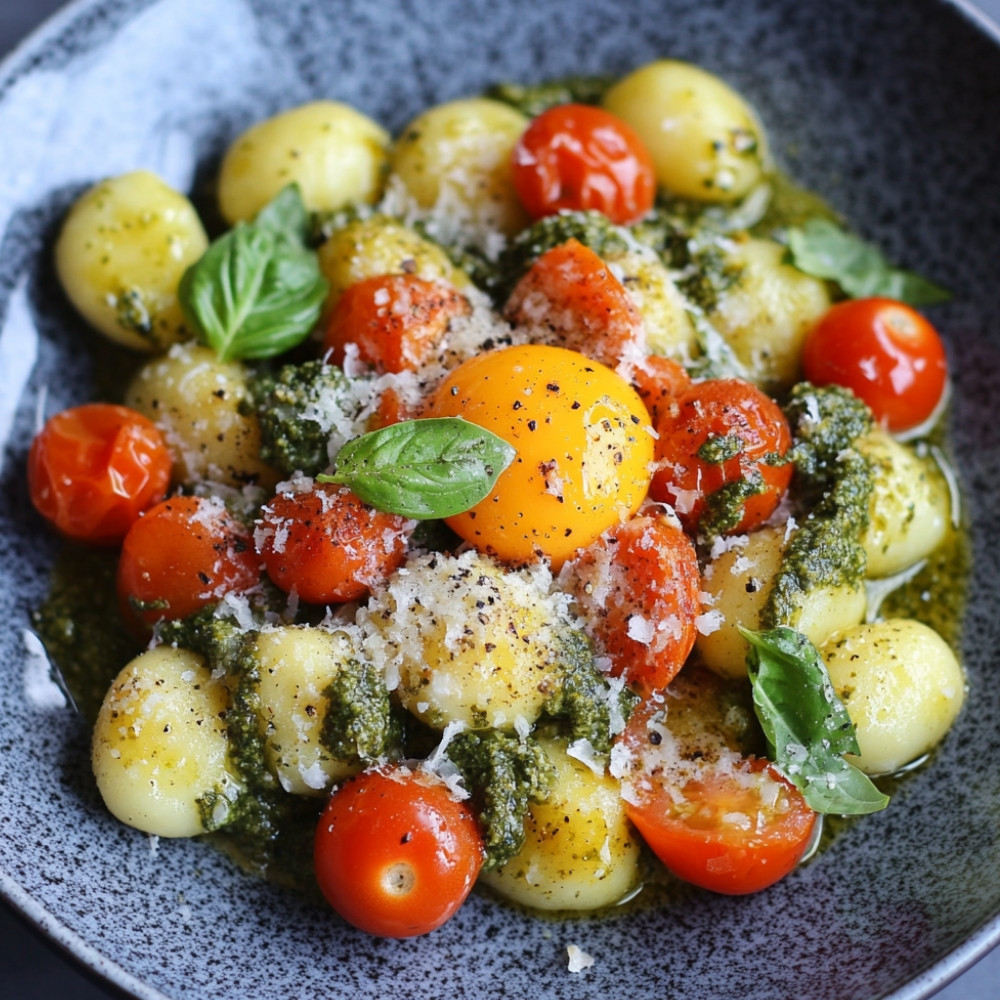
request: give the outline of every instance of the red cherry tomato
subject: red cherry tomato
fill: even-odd
[[[712,516],[715,503],[732,504],[738,519],[721,533],[742,533],[760,525],[771,515],[789,486],[793,470],[791,463],[782,461],[791,443],[791,432],[784,414],[775,402],[755,386],[738,379],[715,379],[693,384],[662,417],[657,427],[656,470],[650,488],[650,498],[671,504],[688,532],[696,533],[706,516]]]
[[[564,568],[559,581],[573,593],[589,630],[611,661],[612,676],[624,675],[632,687],[645,694],[668,685],[684,664],[697,636],[696,619],[701,612],[700,593],[701,576],[694,545],[675,521],[663,513],[642,514],[603,534],[595,543],[579,551]]]
[[[159,503],[136,520],[124,539],[118,565],[117,584],[123,615],[133,624],[147,629],[161,619],[179,619],[217,602],[230,593],[243,593],[257,585],[260,578],[260,567],[250,534],[229,512],[221,500],[189,496],[178,496]]]
[[[613,368],[638,349],[644,332],[641,317],[628,291],[597,254],[578,240],[572,238],[538,256],[514,288],[504,308],[504,315],[513,324],[528,329],[534,342],[571,349]]]
[[[414,370],[424,364],[444,336],[452,319],[468,313],[471,307],[466,298],[446,284],[406,274],[391,274],[369,278],[349,286],[338,300],[329,318],[324,345],[335,364],[344,365],[348,345],[355,345],[360,361],[372,365],[378,373]]]
[[[319,887],[330,905],[349,922],[369,934],[398,938],[428,934],[450,919],[466,899],[480,871],[485,852],[476,819],[464,804],[455,800],[444,784],[405,769],[367,771],[347,781],[333,794],[320,819],[314,841],[314,867]]]
[[[171,472],[170,454],[160,432],[146,417],[127,407],[93,402],[62,411],[51,418],[31,443],[28,460],[28,485],[34,507],[64,535],[76,540],[100,544],[117,544],[142,511],[161,499],[167,490]]]
[[[678,746],[669,724],[673,708],[668,695],[644,703],[632,715],[621,740],[630,752],[631,772],[625,777],[627,815],[665,866],[678,877],[706,889],[725,894],[744,894],[759,891],[784,877],[798,864],[812,840],[816,817],[800,793],[764,759],[748,758],[721,745],[694,751],[680,739]]]
[[[309,491],[280,493],[264,506],[255,535],[260,555],[271,580],[284,591],[293,592],[308,603],[323,604],[349,601],[366,595],[373,584],[381,581],[405,560],[407,539],[407,520],[397,515],[376,511],[347,489],[333,485],[320,485]]]
[[[654,428],[680,396],[691,388],[692,382],[690,375],[680,363],[661,355],[650,355],[634,367],[631,376],[633,385],[647,407]]]
[[[804,344],[802,362],[805,378],[817,385],[836,384],[850,389],[869,406],[878,421],[891,432],[898,433],[919,426],[933,414],[944,394],[948,376],[946,353],[940,337],[930,322],[910,306],[892,299],[870,298],[838,302],[826,312],[810,332]]]
[[[613,223],[626,224],[636,221],[651,209],[655,195],[655,174],[651,157],[642,140],[625,122],[601,108],[579,104],[564,104],[547,109],[531,121],[513,150],[512,169],[514,184],[524,208],[533,219],[568,210],[594,210],[604,213]]]

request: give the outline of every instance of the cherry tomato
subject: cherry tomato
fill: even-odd
[[[683,365],[667,357],[660,355],[650,355],[633,368],[631,376],[633,385],[648,409],[652,423],[655,427],[664,415],[676,402],[677,398],[691,388],[692,380]]]
[[[190,496],[179,496],[162,501],[137,519],[123,540],[117,575],[118,594],[126,621],[149,628],[158,620],[183,618],[231,593],[244,593],[259,584],[260,566],[249,531],[238,522],[219,499]]]
[[[632,714],[621,741],[630,753],[630,769],[624,780],[627,815],[663,864],[678,877],[706,889],[725,894],[744,894],[759,891],[784,877],[798,864],[810,844],[817,818],[800,793],[764,759],[746,757],[718,742],[693,746],[682,725],[676,733],[670,718],[675,709],[668,692],[645,702]]]
[[[568,348],[613,368],[628,355],[637,351],[643,336],[643,327],[640,315],[629,293],[600,257],[591,249],[573,238],[547,251],[537,258],[514,288],[505,306],[504,314],[513,324],[527,329],[535,342]]]
[[[848,388],[867,404],[879,422],[891,432],[899,433],[921,425],[933,414],[944,394],[948,377],[946,353],[940,337],[930,322],[910,306],[888,298],[870,298],[838,302],[823,315],[807,336],[803,349],[802,362],[805,378],[817,385],[835,384]]]
[[[117,544],[142,511],[163,498],[167,489],[171,472],[170,454],[159,430],[146,417],[122,405],[90,403],[62,411],[51,418],[32,441],[28,458],[28,482],[31,499],[37,510],[68,538],[99,544]]]
[[[452,319],[467,314],[471,308],[467,299],[447,284],[405,274],[391,274],[368,278],[349,286],[338,300],[331,314],[326,328],[324,344],[335,364],[344,365],[348,345],[355,345],[360,360],[373,366],[378,373],[414,370],[426,362],[444,336]]]
[[[628,124],[601,108],[579,104],[563,104],[547,109],[532,120],[515,145],[512,158],[512,171],[515,188],[526,211],[533,220],[565,210],[577,211],[596,210],[607,216],[612,222],[623,225],[636,221],[652,208],[656,188],[655,173],[651,157],[643,142]]]
[[[397,939],[430,933],[450,919],[466,899],[480,871],[485,852],[476,819],[464,804],[454,799],[445,784],[405,769],[367,771],[348,780],[333,794],[320,819],[314,841],[314,866],[319,887],[332,907],[351,924],[368,933]]]
[[[693,384],[661,418],[657,427],[656,468],[650,489],[651,499],[671,504],[687,530],[693,533],[705,525],[704,518],[717,516],[716,504],[731,508],[732,516],[718,533],[742,533],[760,525],[771,515],[789,486],[794,467],[783,459],[792,441],[789,425],[778,405],[760,389],[739,379],[715,379]]]
[[[381,581],[405,560],[408,522],[401,516],[375,511],[347,489],[333,485],[318,485],[310,491],[280,493],[264,506],[255,536],[259,552],[270,579],[285,592],[293,592],[308,603],[323,604],[349,601],[366,595],[374,584]]]
[[[602,651],[610,658],[612,676],[624,675],[632,687],[645,694],[668,685],[686,661],[697,636],[696,617],[701,613],[700,590],[701,579],[695,547],[674,519],[661,512],[640,515],[605,532],[596,542],[576,554],[559,578],[574,596],[590,632],[597,640]]]

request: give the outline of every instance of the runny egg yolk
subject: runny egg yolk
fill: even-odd
[[[547,557],[556,569],[576,550],[591,543],[607,529],[636,513],[649,487],[654,438],[647,409],[634,389],[613,370],[572,350],[554,346],[522,345],[498,349],[472,358],[455,369],[439,387],[431,400],[429,416],[460,416],[493,432],[517,449],[516,458],[499,477],[491,494],[470,510],[447,519],[452,529],[478,550],[514,564]]]

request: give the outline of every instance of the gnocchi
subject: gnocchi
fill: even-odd
[[[242,408],[248,396],[246,369],[241,362],[221,362],[208,347],[187,343],[177,345],[166,354],[150,360],[134,377],[125,392],[125,402],[152,421],[162,432],[173,456],[175,481],[182,483],[213,482],[237,487],[255,483],[265,486],[274,485],[278,475],[260,459],[260,428],[256,417]]]
[[[259,720],[269,766],[285,790],[298,795],[323,795],[336,783],[361,769],[361,761],[335,758],[324,744],[322,736],[328,707],[327,688],[344,664],[358,655],[355,643],[348,632],[327,630],[306,626],[281,626],[261,631],[254,643],[253,653],[258,673],[257,691],[260,701]]]
[[[224,825],[243,787],[231,759],[226,717],[229,695],[224,679],[213,676],[201,657],[190,651],[161,646],[142,653],[123,668],[110,687],[99,712],[92,741],[92,762],[99,790],[109,810],[124,823],[154,835],[166,837],[190,837]]]
[[[553,739],[542,740],[544,749],[556,769],[555,786],[544,803],[531,805],[526,820],[527,838],[520,852],[500,869],[480,876],[487,887],[516,902],[539,910],[596,910],[619,903],[639,883],[639,840],[627,818],[617,781],[605,773],[597,773],[573,754],[573,748]]]
[[[514,145],[528,123],[526,117],[506,104],[486,98],[466,98],[433,107],[418,116],[401,133],[392,155],[392,173],[419,208],[432,213],[436,224],[445,232],[456,226],[471,230],[484,238],[492,232],[510,236],[526,224],[527,217],[516,195],[510,173],[510,160]]]
[[[604,97],[603,106],[631,125],[643,140],[651,153],[658,183],[677,196],[708,202],[729,202],[743,197],[762,179],[767,158],[766,136],[754,110],[744,99],[718,77],[692,64],[666,58],[646,65],[617,82]]]
[[[306,206],[313,211],[332,211],[356,202],[373,204],[381,193],[389,157],[389,134],[376,122],[348,105],[333,101],[317,101],[284,111],[253,125],[233,142],[223,158],[218,179],[218,197],[221,214],[230,224],[251,219],[289,183],[298,183]]]
[[[869,774],[895,773],[924,756],[939,743],[954,721],[965,699],[965,678],[953,650],[932,628],[916,620],[895,619],[856,626],[833,635],[821,647],[832,684],[855,726],[860,753],[856,763]]]
[[[68,213],[55,246],[55,269],[68,298],[91,326],[111,340],[138,351],[158,352],[189,336],[178,298],[178,285],[187,267],[199,259],[209,245],[205,230],[191,202],[151,172],[139,170],[99,182],[79,198]]]

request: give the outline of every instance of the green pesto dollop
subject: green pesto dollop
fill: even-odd
[[[338,366],[312,359],[299,364],[285,364],[275,372],[267,370],[256,373],[249,382],[253,411],[258,418],[261,430],[261,457],[267,463],[287,474],[299,471],[312,477],[330,466],[329,446],[331,435],[331,425],[317,417],[346,396],[350,380]]]
[[[789,543],[762,614],[762,626],[768,629],[791,621],[803,595],[820,586],[856,585],[865,577],[866,557],[861,538],[868,524],[869,502],[874,483],[870,464],[854,446],[855,441],[870,429],[873,421],[869,409],[850,392],[834,385],[820,388],[802,382],[794,388],[784,409],[792,430],[793,444],[787,455],[796,467],[791,489],[795,500],[806,511]]]
[[[500,867],[516,855],[523,845],[526,836],[524,823],[529,803],[544,801],[550,791],[555,775],[554,767],[537,741],[496,730],[466,730],[457,734],[447,745],[447,756],[461,773],[465,787],[470,793],[481,824],[486,852],[484,868],[490,870]]]
[[[366,764],[398,754],[404,733],[402,711],[393,701],[386,687],[383,674],[372,664],[366,661],[352,659],[343,663],[324,693],[328,701],[321,734],[321,741],[334,757],[343,760],[357,760]]]
[[[558,723],[561,733],[571,742],[587,740],[596,753],[605,754],[610,752],[615,729],[615,720],[627,721],[639,698],[623,686],[614,684],[598,668],[589,642],[583,634],[569,631],[562,641],[561,658],[561,669],[557,671],[544,705],[544,715]]]

